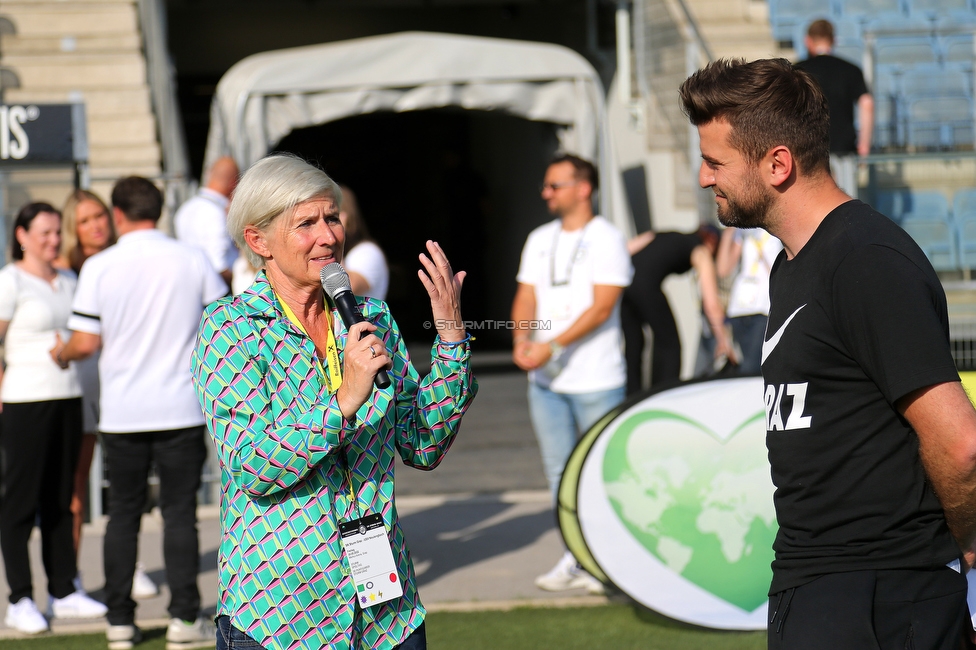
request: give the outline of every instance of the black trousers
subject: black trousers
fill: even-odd
[[[61,599],[74,591],[72,581],[77,573],[72,533],[73,518],[70,505],[82,431],[82,407],[80,398],[20,403],[5,403],[0,414],[0,544],[12,603],[33,595],[28,546],[30,535],[39,515],[41,534],[42,560],[47,576],[49,594]]]
[[[136,604],[130,594],[137,559],[139,530],[147,493],[147,484],[151,463],[155,463],[160,485],[159,504],[164,523],[163,553],[171,600],[168,610],[170,616],[193,622],[200,613],[200,595],[197,583],[199,564],[199,545],[196,514],[196,497],[206,456],[205,426],[153,432],[102,434],[102,443],[109,474],[109,517],[104,540],[105,593],[109,625],[127,625],[133,623]]]
[[[958,650],[962,647],[964,630],[971,625],[966,604],[967,582],[964,576],[948,567],[931,570],[904,570],[860,571],[825,575],[809,583],[770,596],[769,603],[768,649],[773,650]]]
[[[680,378],[681,360],[681,345],[676,323],[668,302],[663,292],[658,291],[639,296],[627,293],[621,305],[621,324],[625,342],[625,354],[627,378],[627,395],[631,395],[642,390],[642,358],[645,345],[643,324],[647,323],[653,331],[651,370],[651,388]]]

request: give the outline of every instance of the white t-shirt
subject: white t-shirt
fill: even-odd
[[[730,292],[727,313],[728,318],[752,315],[768,315],[770,307],[769,292],[769,277],[772,266],[783,247],[780,240],[761,229],[736,230],[734,237],[741,247],[739,271],[734,280]]]
[[[537,329],[533,330],[534,340],[542,342],[550,341],[567,329],[593,304],[593,285],[628,286],[632,280],[633,269],[624,238],[617,228],[604,218],[597,215],[581,230],[564,232],[558,219],[537,228],[530,234],[523,249],[517,279],[519,283],[532,285],[535,289]],[[565,348],[558,361],[529,373],[530,380],[555,392],[568,393],[585,393],[612,389],[625,385],[626,377],[620,326],[620,303],[619,298],[610,317],[593,331]]]
[[[247,258],[242,253],[235,261],[232,267],[232,273],[231,288],[234,295],[240,294],[247,290],[253,283],[256,278],[258,271],[251,266]]]
[[[342,266],[348,272],[355,272],[364,277],[369,284],[369,289],[364,295],[385,301],[389,280],[389,272],[385,257],[378,245],[370,241],[362,241],[345,253]]]
[[[77,280],[71,271],[59,271],[53,283],[21,270],[14,262],[0,269],[0,320],[9,321],[5,342],[4,358],[6,365],[0,395],[3,402],[17,403],[76,398],[82,394],[75,367],[72,363],[68,370],[63,370],[50,358],[50,351],[55,345],[57,332],[65,342],[71,336],[67,327]]]
[[[203,250],[213,267],[218,273],[231,269],[239,254],[233,240],[227,232],[226,216],[229,203],[227,197],[207,188],[201,188],[198,194],[181,205],[174,218],[174,226],[176,235],[179,240]]]
[[[224,295],[228,288],[200,250],[176,241],[155,229],[131,232],[120,237],[117,244],[89,258],[82,269],[68,326],[72,330],[100,335],[102,344],[99,372],[101,383],[99,431],[121,433],[178,429],[204,424],[204,417],[191,383],[190,360],[204,306]]]

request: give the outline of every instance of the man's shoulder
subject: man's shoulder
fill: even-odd
[[[174,217],[174,221],[181,224],[189,219],[195,220],[212,215],[222,217],[225,215],[224,211],[216,202],[198,194],[185,201],[177,210]]]
[[[916,242],[902,229],[887,217],[868,205],[856,200],[852,200],[840,206],[828,216],[826,238],[821,245],[828,259],[832,259],[830,266],[840,271],[861,268],[865,263],[880,264],[899,258],[906,259],[931,280],[938,283],[937,276],[926,256]]]
[[[622,232],[618,227],[603,216],[596,215],[587,226],[585,235],[586,237],[602,244],[611,244],[616,245],[621,244],[626,245],[626,240]]]
[[[528,239],[534,239],[546,234],[551,234],[560,227],[560,220],[557,218],[548,221],[534,228],[528,235]]]

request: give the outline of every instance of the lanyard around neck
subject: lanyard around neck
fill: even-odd
[[[320,359],[316,354],[314,362],[317,369],[323,379],[330,394],[335,394],[342,382],[341,366],[338,357],[336,340],[331,326],[332,320],[330,315],[329,321],[326,356],[328,364],[328,373],[323,367]],[[356,513],[360,512],[357,495],[353,482],[352,472],[347,460],[345,471],[349,489],[349,495],[350,503]],[[304,334],[311,340],[305,328],[288,305],[279,295],[275,293],[286,317]]]
[[[575,261],[579,253],[586,230],[590,222],[583,226],[578,240],[577,240],[569,258],[565,275],[563,280],[557,282],[555,274],[555,261],[560,235],[563,231],[561,225],[556,231],[552,247],[550,253],[550,286],[555,287],[569,285],[571,278],[572,269]]]
[[[328,367],[327,372],[316,354],[315,359],[315,365],[326,385],[327,390],[331,394],[336,392],[342,383],[341,367],[337,351],[337,345],[331,325],[331,317],[330,317],[327,337],[326,356]],[[276,293],[279,302],[286,317],[304,334],[311,340],[311,338],[298,318],[284,300]]]

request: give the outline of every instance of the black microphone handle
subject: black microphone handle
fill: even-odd
[[[365,321],[359,308],[355,298],[351,291],[338,291],[332,298],[338,312],[342,321],[348,330],[354,324]],[[382,389],[386,388],[392,384],[386,369],[380,369],[374,377],[374,382],[376,387]],[[360,340],[368,334],[364,331],[360,337]]]

